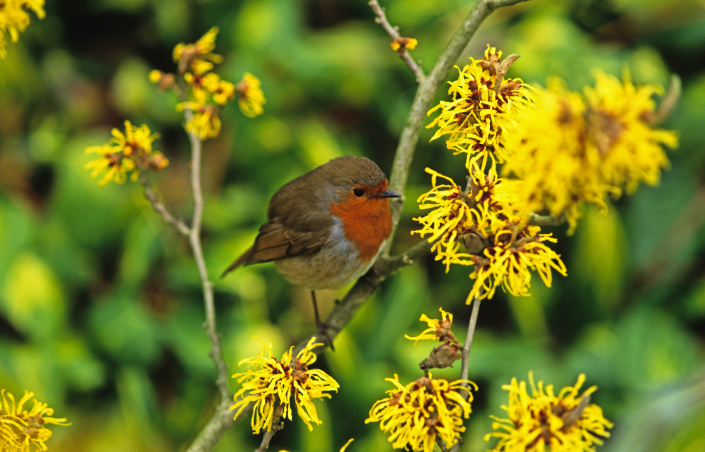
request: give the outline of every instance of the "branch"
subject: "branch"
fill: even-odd
[[[463,349],[461,353],[462,356],[461,373],[460,379],[467,380],[469,375],[469,355],[472,344],[481,302],[480,299],[482,292],[480,291],[476,296],[473,301],[471,316],[469,321],[467,334]]]
[[[220,405],[217,406],[213,415],[187,450],[187,452],[208,452],[212,451],[225,433],[235,425],[236,421],[231,410],[230,412],[228,407],[232,405],[232,401],[221,401]],[[239,420],[250,414],[243,414],[237,419]]]
[[[182,221],[173,216],[159,200],[157,195],[152,188],[150,179],[143,175],[139,179],[143,189],[143,193],[145,197],[150,203],[155,211],[163,217],[165,221],[173,226],[182,234],[186,236],[190,235],[191,228]]]
[[[388,22],[383,8],[379,4],[377,0],[370,0],[368,4],[376,15],[375,21],[382,26],[389,36],[395,41],[401,37],[398,32],[398,27],[394,27]],[[398,54],[415,76],[417,83],[420,83],[425,77],[423,70],[411,57],[406,49]]]
[[[335,338],[340,330],[345,327],[378,287],[380,283],[400,269],[413,263],[430,250],[432,244],[426,241],[422,241],[412,247],[402,254],[397,256],[380,258],[370,270],[362,277],[356,283],[341,301],[335,305],[333,310],[324,323],[329,327],[329,337],[331,341]],[[294,349],[291,356],[296,356],[308,343],[315,333],[302,340]],[[242,411],[238,420],[249,417],[254,404],[251,404]],[[317,347],[311,351],[317,355],[324,351],[326,347]],[[188,452],[196,452],[190,448]]]
[[[231,396],[228,387],[228,369],[222,357],[221,338],[217,329],[213,290],[213,284],[209,279],[200,239],[203,208],[204,203],[201,182],[201,164],[202,142],[194,132],[190,131],[188,135],[191,143],[192,153],[191,181],[194,199],[194,212],[193,223],[189,236],[189,242],[193,251],[202,285],[206,318],[204,327],[212,344],[212,350],[210,355],[216,365],[216,386],[220,394],[221,403],[231,400]],[[184,114],[187,122],[192,119],[193,111],[185,108]]]
[[[261,442],[260,447],[254,452],[266,452],[268,449],[271,441],[273,437],[277,431],[278,430],[273,427],[268,431],[266,431]],[[275,419],[274,423],[277,423],[278,421],[279,420]]]
[[[216,387],[219,393],[220,402],[212,417],[193,443],[187,448],[188,452],[202,452],[211,451],[228,429],[232,427],[235,422],[232,415],[228,409],[232,402],[230,392],[228,388],[228,368],[222,356],[221,337],[217,329],[213,289],[213,284],[209,279],[204,257],[200,238],[204,203],[201,182],[201,164],[202,142],[194,132],[188,132],[192,150],[191,175],[191,182],[194,199],[194,210],[193,223],[188,235],[189,240],[202,284],[205,312],[205,319],[204,328],[211,342],[212,348],[210,355],[216,366]],[[184,113],[187,123],[193,116],[193,111],[185,108]]]
[[[471,317],[469,321],[467,334],[463,348],[461,352],[462,357],[461,366],[461,373],[460,380],[467,380],[469,375],[469,355],[473,340],[478,318],[480,305],[481,303],[480,298],[482,294],[482,288],[480,291],[475,297],[473,301],[472,308]],[[450,452],[457,452],[460,445],[460,440],[450,449]],[[463,383],[463,386],[467,387],[467,384]],[[468,394],[462,395],[467,398]]]

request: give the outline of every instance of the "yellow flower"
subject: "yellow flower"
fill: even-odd
[[[470,254],[458,253],[460,246],[459,237],[474,230],[477,220],[475,213],[470,207],[462,188],[455,184],[453,180],[427,167],[426,171],[432,175],[432,189],[418,198],[419,208],[423,210],[432,209],[423,217],[413,218],[420,223],[422,228],[413,232],[425,237],[430,234],[427,240],[434,243],[432,251],[436,253],[435,260],[443,260],[447,271],[456,258],[470,257]],[[451,184],[438,184],[438,178],[444,179]]]
[[[467,419],[471,412],[471,404],[473,397],[469,387],[478,388],[473,382],[466,380],[459,380],[452,382],[442,379],[435,379],[429,374],[403,387],[395,373],[394,378],[385,379],[393,384],[397,388],[387,391],[389,397],[376,402],[371,409],[369,417],[364,423],[379,422],[381,431],[389,434],[388,440],[395,449],[410,448],[414,451],[430,452],[434,449],[437,436],[447,447],[451,447],[460,439],[460,433],[464,432],[463,419]]]
[[[595,446],[604,444],[602,439],[610,436],[608,429],[614,425],[603,416],[602,408],[594,404],[589,404],[590,396],[598,387],[592,386],[579,395],[580,387],[585,383],[585,375],[581,374],[574,386],[563,388],[556,397],[552,385],[544,386],[542,380],[535,384],[532,371],[529,376],[532,394],[528,394],[526,382],[518,383],[514,377],[510,384],[502,387],[509,392],[509,403],[501,407],[507,412],[508,420],[493,416],[493,432],[485,435],[485,442],[494,437],[500,440],[492,452],[542,452],[546,451],[557,452],[594,452]]]
[[[517,209],[514,204],[517,198],[516,185],[509,186],[491,167],[488,176],[475,170],[471,179],[470,187],[472,191],[469,196],[451,179],[427,167],[426,171],[432,175],[432,189],[419,197],[417,201],[421,210],[431,210],[427,215],[413,219],[420,223],[422,228],[412,232],[428,238],[428,242],[435,242],[431,250],[436,253],[436,260],[442,260],[448,272],[450,264],[473,265],[472,255],[480,252],[487,245],[486,240],[487,231],[497,222],[504,223],[508,217],[514,218]],[[447,180],[451,184],[438,184],[438,177]],[[462,244],[468,253],[459,252]]]
[[[332,397],[326,392],[337,391],[339,384],[330,376],[321,370],[308,368],[316,361],[316,355],[312,349],[323,344],[314,342],[316,338],[312,338],[304,348],[292,360],[293,346],[279,361],[274,358],[271,347],[264,346],[261,355],[241,360],[238,364],[248,363],[249,371],[232,375],[243,387],[234,395],[235,403],[229,410],[236,410],[235,417],[251,403],[255,402],[251,424],[255,435],[263,429],[269,432],[276,417],[281,416],[292,421],[292,398],[298,413],[309,429],[313,429],[311,423],[321,424],[312,399]],[[267,352],[268,356],[263,356]]]
[[[91,170],[91,177],[94,178],[103,173],[103,178],[98,182],[101,187],[112,181],[122,185],[127,180],[127,174],[132,173],[131,179],[134,181],[138,179],[138,172],[132,172],[135,168],[134,161],[128,158],[123,153],[114,152],[110,145],[104,145],[100,146],[94,146],[86,148],[86,153],[97,153],[102,157],[85,164],[84,168]]]
[[[452,264],[476,267],[469,277],[476,280],[468,297],[467,303],[480,294],[482,299],[492,297],[499,286],[515,296],[527,296],[533,270],[537,271],[545,284],[550,287],[552,279],[551,268],[565,275],[566,269],[558,254],[551,250],[545,243],[557,241],[549,234],[541,234],[539,226],[528,226],[517,214],[520,210],[517,206],[518,190],[522,187],[518,184],[506,184],[491,167],[488,175],[475,171],[471,180],[472,192],[468,195],[450,179],[432,170],[426,169],[432,176],[433,189],[418,198],[420,210],[432,209],[423,217],[414,218],[423,228],[412,232],[428,238],[428,242],[435,242],[431,249],[436,255],[435,259],[443,261],[447,272]],[[451,184],[438,184],[438,177],[448,180]]]
[[[431,140],[448,134],[447,147],[457,154],[466,153],[466,167],[472,172],[476,169],[484,172],[488,168],[495,168],[497,163],[503,163],[510,155],[510,147],[505,146],[504,124],[513,122],[515,106],[529,104],[533,101],[529,86],[524,84],[521,79],[501,79],[499,87],[494,84],[498,81],[497,70],[502,53],[488,45],[484,60],[475,60],[471,58],[472,63],[459,70],[458,80],[450,82],[448,93],[451,97],[451,101],[442,101],[428,112],[429,115],[439,110],[439,114],[426,128],[439,127]]]
[[[52,417],[54,410],[45,403],[34,400],[32,408],[28,410],[24,407],[35,395],[31,392],[25,391],[24,395],[17,404],[13,395],[4,389],[0,392],[2,399],[0,406],[0,451],[16,452],[43,451],[47,450],[46,441],[51,437],[52,433],[46,426],[51,424],[63,426],[71,425],[65,419]]]
[[[214,65],[222,62],[222,56],[212,52],[215,48],[215,40],[219,30],[218,27],[212,27],[209,31],[194,44],[188,44],[180,43],[174,48],[173,55],[173,59],[179,66],[179,73],[184,73],[188,71],[198,74],[203,74],[213,69]]]
[[[528,296],[532,277],[532,270],[536,271],[546,286],[551,287],[553,269],[563,276],[567,276],[567,270],[559,255],[545,244],[557,241],[549,234],[540,234],[540,227],[517,224],[507,223],[487,237],[491,245],[484,249],[482,255],[475,255],[471,257],[476,268],[470,276],[475,282],[466,301],[469,305],[475,297],[486,298],[492,298],[497,287],[501,286],[503,290],[515,296]]]
[[[420,321],[427,323],[428,327],[420,335],[412,337],[405,334],[406,339],[418,341],[426,339],[429,340],[443,342],[447,340],[457,344],[457,340],[451,330],[453,319],[452,313],[446,312],[440,307],[441,319],[432,319],[424,314],[421,315]]]
[[[620,196],[625,189],[631,194],[641,182],[653,185],[658,183],[661,170],[669,165],[662,146],[677,147],[677,136],[672,132],[654,128],[647,120],[654,112],[656,107],[651,95],[660,92],[660,87],[653,85],[635,88],[626,72],[622,83],[614,77],[597,72],[595,88],[586,88],[583,95],[568,91],[561,80],[551,79],[547,90],[540,90],[536,107],[521,106],[517,110],[518,121],[506,127],[507,146],[515,150],[515,156],[507,162],[502,172],[506,175],[512,174],[523,181],[523,206],[529,211],[547,211],[554,215],[565,215],[572,233],[582,213],[584,202],[592,203],[606,211],[608,195]]]
[[[406,50],[409,49],[409,50],[413,49],[417,46],[418,42],[415,38],[399,37],[392,41],[391,48],[401,54]]]
[[[20,34],[28,27],[30,20],[29,10],[33,11],[39,19],[45,18],[44,4],[44,0],[4,0],[0,8],[0,57],[6,57],[5,36],[5,32],[9,33],[12,42],[17,42]]]
[[[223,80],[208,80],[205,86],[209,91],[212,96],[212,99],[217,103],[221,105],[225,105],[228,101],[233,99],[235,94],[235,88],[233,84],[227,81]]]
[[[647,121],[655,112],[656,106],[652,95],[664,93],[659,85],[647,85],[636,88],[631,82],[629,72],[625,70],[622,81],[612,76],[599,71],[595,71],[596,84],[594,88],[586,87],[584,93],[588,107],[587,128],[589,140],[588,146],[593,147],[602,158],[599,169],[601,178],[621,193],[622,186],[629,193],[633,193],[641,181],[650,185],[655,185],[659,182],[661,170],[670,164],[662,146],[674,148],[679,144],[675,132],[653,128]]]
[[[258,78],[248,73],[245,73],[242,80],[235,86],[235,91],[238,97],[239,106],[242,113],[249,117],[255,117],[263,113],[263,106],[266,102],[264,95],[260,87],[261,83]]]
[[[214,138],[218,136],[221,128],[221,121],[217,114],[215,106],[211,105],[200,104],[195,102],[182,102],[177,105],[177,110],[182,111],[188,109],[193,112],[192,117],[186,123],[185,127],[187,131],[195,133],[202,141],[210,138]]]
[[[125,133],[115,128],[111,131],[113,136],[109,143],[99,146],[91,146],[86,149],[86,153],[95,153],[99,155],[98,159],[87,163],[83,168],[92,170],[91,177],[103,176],[99,183],[101,187],[111,181],[121,184],[125,182],[129,173],[133,181],[139,177],[139,172],[148,169],[154,172],[160,171],[168,165],[168,159],[160,152],[153,152],[151,143],[158,138],[159,134],[152,134],[148,126],[144,125],[137,127],[132,125],[129,121],[125,121]]]

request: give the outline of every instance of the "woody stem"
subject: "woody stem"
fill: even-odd
[[[188,225],[171,214],[163,203],[159,200],[158,196],[153,190],[150,179],[146,175],[141,175],[139,180],[143,188],[143,193],[145,197],[150,203],[155,211],[161,215],[165,221],[175,227],[182,235],[189,236],[191,229]]]
[[[255,452],[264,452],[268,450],[271,441],[273,437],[278,429],[278,425],[281,417],[282,410],[281,405],[274,409],[273,418],[271,429],[264,433],[261,443],[259,447]]]
[[[469,355],[473,340],[478,318],[480,305],[481,303],[480,298],[482,295],[483,290],[481,288],[480,290],[473,300],[471,316],[469,321],[467,334],[463,348],[461,352],[462,359],[461,364],[461,371],[460,380],[467,380],[469,375]],[[450,452],[457,452],[461,442],[457,442],[450,450]],[[462,396],[466,398],[470,395],[466,393]],[[467,384],[463,382],[463,386],[467,388]]]
[[[376,16],[375,21],[381,25],[390,37],[394,40],[401,38],[397,27],[393,27],[388,21],[384,9],[379,4],[378,0],[370,0],[368,4]],[[424,79],[425,75],[422,68],[417,64],[409,54],[407,49],[404,52],[400,53],[400,57],[405,63],[416,77],[417,84],[419,83]]]
[[[469,355],[473,340],[478,318],[480,305],[481,303],[480,298],[482,295],[482,288],[475,297],[472,303],[472,310],[465,342],[461,354],[462,358],[461,365],[461,374],[460,378],[463,380],[467,380],[469,375]]]
[[[228,375],[228,370],[222,356],[221,339],[217,329],[214,301],[213,284],[209,279],[202,248],[200,236],[204,203],[201,182],[201,164],[202,142],[193,131],[189,131],[188,135],[191,143],[192,155],[191,181],[194,200],[194,207],[193,222],[189,236],[189,240],[198,269],[199,276],[201,280],[205,309],[205,329],[211,342],[212,348],[210,356],[214,361],[216,368],[216,384],[222,403],[231,398],[227,383]],[[193,111],[185,108],[184,113],[187,122],[193,118]]]

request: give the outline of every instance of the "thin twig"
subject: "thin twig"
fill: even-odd
[[[204,203],[201,182],[201,164],[202,142],[193,131],[189,131],[188,135],[191,142],[192,156],[191,180],[194,200],[194,210],[193,223],[189,235],[189,239],[194,255],[202,285],[206,318],[204,326],[212,345],[212,350],[210,355],[216,365],[216,386],[220,394],[221,402],[231,399],[228,387],[228,369],[222,357],[221,337],[217,329],[213,289],[213,284],[209,278],[201,243],[201,228],[203,208]],[[193,113],[191,109],[185,109],[184,114],[187,122],[192,119]]]
[[[255,451],[258,452],[265,452],[269,447],[270,442],[276,432],[276,430],[272,429],[272,430],[265,432],[261,443],[259,448]]]
[[[368,4],[376,16],[375,21],[383,27],[383,28],[392,39],[393,41],[399,39],[400,35],[397,27],[393,27],[388,21],[383,8],[379,4],[377,0],[370,0]],[[417,83],[421,83],[425,76],[424,72],[420,65],[417,64],[409,54],[407,49],[400,53],[400,57],[409,68],[415,76]]]
[[[479,293],[476,295],[472,303],[472,308],[471,317],[469,321],[467,334],[463,348],[461,352],[462,359],[461,364],[461,374],[460,378],[467,381],[469,373],[469,355],[473,340],[478,318],[480,305],[481,303],[480,299],[482,292],[482,288]]]
[[[211,451],[228,429],[232,427],[235,422],[232,415],[228,409],[232,403],[231,396],[228,386],[228,368],[222,356],[221,337],[217,328],[214,300],[213,285],[209,278],[201,243],[201,228],[204,203],[201,182],[201,164],[202,142],[194,132],[190,131],[188,135],[191,143],[192,152],[191,173],[191,182],[194,200],[194,209],[193,224],[188,235],[189,240],[202,284],[205,312],[205,318],[204,328],[211,342],[212,349],[210,355],[216,366],[216,385],[219,395],[220,401],[212,417],[187,450],[191,452],[204,452]],[[184,115],[187,122],[191,120],[193,116],[192,110],[184,109]]]
[[[449,452],[445,444],[439,435],[437,435],[436,438],[436,443],[439,447],[441,451],[442,452]]]
[[[175,227],[182,235],[189,236],[191,228],[186,224],[172,215],[164,205],[159,200],[157,195],[153,190],[150,179],[144,175],[139,178],[141,184],[143,187],[143,193],[145,197],[150,203],[155,211],[163,217],[165,221]]]
[[[482,295],[482,288],[473,300],[471,316],[469,321],[467,333],[463,348],[461,352],[462,359],[461,364],[461,371],[460,380],[467,380],[469,375],[469,355],[473,340],[478,318],[480,305],[481,303],[480,298]],[[457,452],[460,446],[460,440],[450,449],[450,452]],[[467,399],[470,395],[466,393],[462,396]],[[462,383],[464,387],[468,387],[467,383]]]

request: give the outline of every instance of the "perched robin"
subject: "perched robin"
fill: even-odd
[[[278,271],[290,282],[311,290],[317,322],[320,328],[314,290],[340,288],[360,277],[371,267],[391,232],[392,226],[389,198],[396,198],[401,196],[389,189],[386,177],[377,165],[369,159],[348,156],[334,159],[299,177],[286,184],[275,193],[270,202],[268,210],[268,221],[262,225],[252,247],[236,260],[223,272],[223,276],[240,266],[273,261]]]

